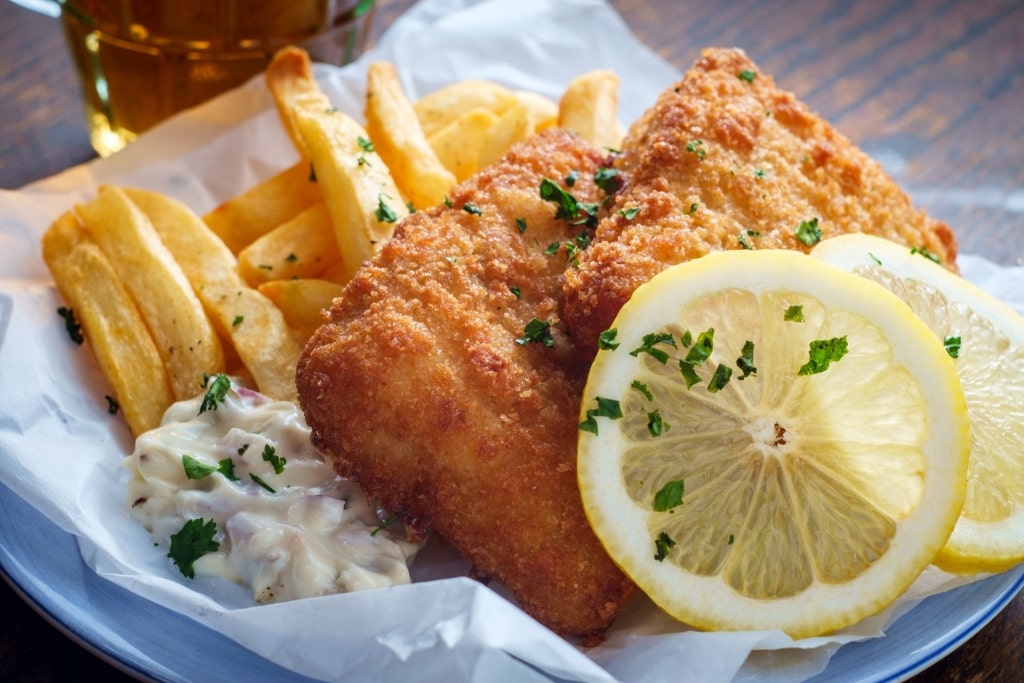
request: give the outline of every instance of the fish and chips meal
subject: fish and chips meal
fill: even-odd
[[[202,216],[170,196],[111,185],[56,220],[42,239],[43,256],[63,297],[66,323],[86,340],[137,443],[125,464],[133,473],[126,504],[186,577],[213,573],[250,587],[258,603],[408,583],[408,567],[430,533],[459,552],[480,581],[495,581],[530,616],[563,637],[594,645],[639,591],[685,625],[712,630],[779,629],[797,638],[831,633],[885,609],[930,565],[967,575],[1006,570],[1024,560],[1024,388],[1016,371],[1024,357],[1024,321],[1013,310],[959,277],[954,231],[917,208],[881,167],[736,49],[709,49],[630,126],[619,122],[617,74],[597,69],[568,83],[559,101],[485,81],[462,81],[411,101],[391,63],[369,64],[363,123],[339,111],[317,84],[307,53],[291,47],[276,54],[265,80],[299,161]],[[298,500],[303,513],[280,512]]]

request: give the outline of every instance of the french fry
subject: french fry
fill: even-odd
[[[265,282],[282,279],[317,277],[341,260],[329,214],[324,202],[319,202],[292,219],[259,238],[239,253],[238,257],[240,274],[250,286],[256,287]]]
[[[622,136],[618,120],[618,102],[619,78],[612,70],[600,69],[583,74],[570,82],[559,103],[559,114],[558,125],[577,134],[597,149],[617,149],[621,146]]]
[[[70,212],[59,217],[42,237],[43,257],[63,297],[74,313],[131,431],[136,436],[159,425],[165,411],[175,399],[171,385],[156,345],[138,309],[107,257],[81,225],[77,216]]]
[[[308,53],[300,48],[289,46],[276,52],[265,73],[265,79],[274,101],[284,128],[298,151],[307,159],[311,156],[306,142],[299,129],[296,117],[299,111],[311,111],[330,112],[335,109],[330,100],[316,82],[313,76]]]
[[[525,105],[529,113],[529,118],[537,131],[556,126],[558,122],[559,107],[557,103],[542,95],[527,90],[517,90],[512,93],[518,102]]]
[[[176,398],[180,400],[190,399],[199,393],[204,373],[222,372],[225,364],[221,343],[186,275],[163,242],[148,217],[136,207],[120,187],[102,187],[95,200],[77,206],[75,210],[82,219],[87,230],[109,259],[134,300],[156,343]]]
[[[429,143],[440,161],[453,173],[457,181],[461,182],[476,172],[478,168],[481,147],[498,120],[498,115],[488,109],[478,107],[465,113],[429,137]]]
[[[191,283],[222,337],[229,340],[261,392],[275,399],[297,401],[294,375],[300,349],[281,313],[270,300],[243,282],[237,271],[237,261],[228,249],[198,216],[182,203],[158,193],[127,188],[124,193],[147,216]]]
[[[481,145],[478,161],[478,168],[485,168],[503,156],[510,146],[532,135],[535,131],[534,125],[531,120],[529,107],[522,103],[517,103],[503,113],[498,119]]]
[[[423,132],[428,138],[470,110],[482,107],[499,115],[518,102],[515,95],[509,88],[484,80],[466,80],[449,85],[423,97],[416,101],[413,106]]]
[[[259,286],[259,291],[272,301],[282,312],[286,321],[299,335],[303,340],[307,340],[324,321],[324,310],[329,309],[334,299],[342,294],[343,286],[337,283],[319,279],[290,279],[265,282]]]
[[[405,96],[393,65],[383,62],[374,62],[368,66],[365,115],[367,132],[380,156],[388,167],[402,195],[419,208],[428,208],[440,204],[457,182],[455,177],[438,159],[421,128],[413,106]]]
[[[204,221],[224,242],[235,255],[244,248],[269,231],[294,217],[314,204],[322,201],[321,189],[312,177],[309,161],[304,160],[274,175],[243,193],[225,202],[204,216]]]

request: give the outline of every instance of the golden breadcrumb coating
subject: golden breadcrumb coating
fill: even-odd
[[[566,189],[565,178],[577,171],[580,179],[567,189],[583,203],[604,198],[591,179],[601,160],[599,154],[565,131],[549,130],[513,148],[501,161],[453,190],[449,206],[417,212],[404,220],[380,253],[359,270],[305,349],[297,369],[299,398],[317,445],[335,456],[338,473],[357,481],[389,510],[400,512],[415,528],[431,528],[472,562],[477,573],[501,581],[529,614],[562,635],[598,638],[631,596],[635,587],[611,561],[585,519],[576,478],[578,407],[587,370],[568,338],[561,320],[566,253],[564,243],[573,241],[584,228],[555,216],[556,206],[538,195],[542,179],[550,178]],[[522,340],[532,319],[549,323],[553,345]],[[548,253],[555,242],[563,245],[557,254]]]
[[[739,49],[708,49],[679,83],[664,92],[654,106],[632,125],[616,164],[626,183],[596,231],[595,241],[580,257],[579,267],[567,271],[565,319],[574,340],[591,357],[599,334],[612,325],[615,315],[636,288],[667,267],[717,250],[782,248],[808,251],[811,247],[798,239],[797,230],[804,221],[820,229],[822,240],[842,233],[861,232],[879,235],[929,252],[955,271],[956,243],[950,227],[913,208],[909,199],[880,166],[789,93],[783,91]]]

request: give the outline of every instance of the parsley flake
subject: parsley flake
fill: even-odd
[[[266,444],[262,453],[262,460],[271,464],[276,474],[280,474],[284,471],[287,460],[284,458],[277,455],[276,450],[272,445]]]
[[[199,407],[198,414],[202,414],[208,410],[216,411],[219,404],[225,400],[227,393],[231,386],[230,378],[225,373],[220,373],[214,376],[204,373],[203,378],[202,388],[208,389]]]
[[[661,563],[667,556],[672,547],[676,545],[675,541],[664,532],[661,532],[655,541],[656,552],[653,558]]]
[[[629,207],[631,208],[620,209],[617,213],[621,216],[628,220],[634,219],[640,212],[640,207]]]
[[[708,393],[716,393],[725,387],[731,379],[732,369],[725,365],[720,363],[717,367],[707,387]]]
[[[197,480],[202,479],[218,471],[217,467],[205,464],[188,454],[182,454],[182,465],[187,478],[191,480]]]
[[[599,350],[615,350],[621,344],[616,340],[617,332],[617,328],[611,328],[604,331],[598,336],[598,346]]]
[[[525,346],[532,342],[541,344],[546,348],[552,348],[554,345],[554,339],[550,331],[550,321],[543,321],[534,317],[525,326],[523,336],[514,341],[521,346]]]
[[[631,351],[630,355],[634,357],[638,357],[640,353],[646,353],[662,364],[666,364],[669,358],[668,353],[661,349],[655,348],[656,344],[664,344],[676,348],[676,343],[671,333],[652,333],[644,335],[641,346]]]
[[[369,138],[362,136],[357,136],[357,142],[358,146],[365,152],[374,152],[375,148],[374,144]]]
[[[647,384],[642,382],[638,380],[633,380],[631,383],[631,388],[639,392],[649,401],[653,401],[654,397]]]
[[[270,493],[274,494],[277,491],[272,487],[263,479],[258,475],[254,473],[250,472],[249,475],[251,480],[264,489]]]
[[[783,315],[783,321],[803,323],[805,320],[803,310],[803,306],[794,304],[789,306],[785,311]]]
[[[929,251],[923,246],[919,246],[917,247],[911,247],[911,254],[918,254],[937,264],[942,263],[937,255]]]
[[[64,322],[65,328],[71,340],[76,344],[81,345],[84,341],[84,337],[80,325],[76,319],[73,309],[69,307],[62,306],[57,309],[57,313],[63,318]]]
[[[478,216],[482,215],[482,211],[475,203],[467,202],[463,204],[462,210],[467,213]]]
[[[738,78],[748,83],[752,83],[756,79],[757,75],[756,71],[748,70],[741,70],[737,75]]]
[[[802,220],[795,232],[796,237],[804,244],[808,246],[812,246],[818,243],[822,238],[823,234],[818,225],[820,220],[816,217],[809,220]]]
[[[392,223],[397,221],[397,215],[395,212],[384,200],[388,195],[382,193],[378,197],[378,206],[374,213],[378,221]]]
[[[704,142],[698,138],[687,143],[685,147],[686,151],[695,154],[699,160],[704,160],[706,155],[706,150],[704,147]]]
[[[659,408],[647,413],[648,420],[647,425],[648,430],[652,437],[658,437],[665,431],[669,430],[671,426],[662,419]]]
[[[579,429],[597,435],[598,431],[597,417],[606,417],[610,419],[621,419],[623,415],[619,401],[617,400],[598,396],[594,398],[599,407],[586,410],[586,419],[579,423]]]
[[[194,563],[202,555],[219,550],[219,543],[213,539],[218,531],[215,521],[196,518],[186,522],[178,532],[170,536],[170,547],[167,555],[186,578],[195,578]]]
[[[674,508],[683,504],[684,484],[684,480],[670,480],[656,492],[653,502],[653,511],[662,512],[670,511]]]
[[[396,513],[384,520],[375,528],[371,531],[370,536],[373,537],[393,524],[400,519],[402,513]]]
[[[573,170],[563,179],[567,187],[573,187],[577,181],[579,177],[579,171]]]
[[[509,291],[518,299],[522,298],[521,290],[519,286],[515,285],[509,286]]]
[[[943,341],[944,348],[949,356],[955,359],[959,357],[962,341],[960,336],[946,336]]]
[[[742,380],[751,375],[756,374],[757,370],[755,365],[753,356],[754,350],[754,345],[753,341],[747,340],[742,348],[740,357],[736,361],[737,366],[743,374],[737,379]]]
[[[828,369],[832,362],[837,362],[848,353],[847,336],[843,336],[826,340],[814,340],[809,343],[809,360],[798,371],[798,375],[804,376],[823,372]]]
[[[525,233],[527,227],[527,223],[525,218],[516,218],[516,224],[518,232],[521,234]]]
[[[616,169],[608,167],[601,167],[594,173],[594,181],[598,188],[602,190],[608,195],[612,195],[622,188],[624,181],[619,171]]]
[[[556,211],[555,218],[568,220],[576,224],[595,225],[597,221],[598,205],[596,204],[578,202],[575,197],[560,187],[552,179],[544,178],[540,184],[539,192],[541,198],[556,205]]]

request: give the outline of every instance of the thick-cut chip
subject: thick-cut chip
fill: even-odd
[[[556,102],[544,96],[534,92],[525,90],[516,90],[514,94],[518,102],[527,106],[529,117],[537,131],[558,125],[559,106]]]
[[[397,222],[409,213],[389,170],[370,143],[368,134],[357,122],[333,108],[314,80],[308,54],[301,50],[293,48],[278,51],[268,69],[267,78],[287,126],[293,126],[309,154],[334,227],[335,237],[345,270],[344,281],[390,237]]]
[[[619,77],[613,71],[600,69],[583,74],[572,81],[566,89],[559,104],[559,126],[576,133],[596,148],[601,149],[617,149],[621,146],[622,134],[618,119],[618,107]]]
[[[194,212],[180,202],[154,192],[128,189],[124,191],[149,219],[193,286],[223,339],[229,340],[262,393],[280,400],[297,400],[294,379],[295,368],[300,349],[281,313],[272,302],[256,290],[245,285],[237,271],[237,261],[228,249]]]
[[[419,99],[413,105],[422,130],[428,138],[458,118],[464,113],[476,108],[484,108],[499,115],[517,102],[517,97],[510,89],[487,80],[466,80],[449,85]]]
[[[478,159],[478,167],[483,169],[500,159],[512,145],[526,139],[536,131],[528,106],[522,103],[516,103],[502,114],[491,129],[482,144]]]
[[[309,162],[304,160],[260,183],[243,193],[225,202],[204,216],[204,221],[224,242],[235,255],[258,238],[322,200],[320,189],[311,173]]]
[[[238,256],[240,273],[249,285],[256,287],[262,283],[281,279],[317,277],[340,261],[341,257],[337,247],[330,216],[324,203],[319,202],[250,244]]]
[[[438,158],[455,176],[458,181],[464,181],[477,171],[481,147],[498,119],[498,115],[487,109],[478,107],[467,112],[444,127],[429,138],[429,142]]]
[[[303,279],[276,280],[263,283],[259,287],[259,291],[270,299],[281,311],[287,323],[303,340],[307,340],[324,321],[324,311],[330,307],[334,299],[342,294],[343,286],[335,282],[313,278]]]
[[[365,115],[367,132],[375,148],[390,170],[401,193],[418,208],[427,208],[441,204],[456,182],[455,176],[443,165],[434,152],[420,126],[413,106],[405,96],[393,65],[383,62],[374,62],[368,67]]]
[[[56,220],[42,238],[43,256],[58,288],[82,327],[86,338],[132,432],[136,436],[159,425],[165,410],[175,399],[160,355],[140,313],[105,254],[86,232],[75,215],[69,211]]]
[[[136,207],[120,187],[103,187],[94,201],[75,207],[88,231],[107,255],[139,309],[154,339],[178,400],[190,399],[200,392],[204,373],[222,372],[224,368],[224,356],[220,341],[188,279],[146,215]]]

